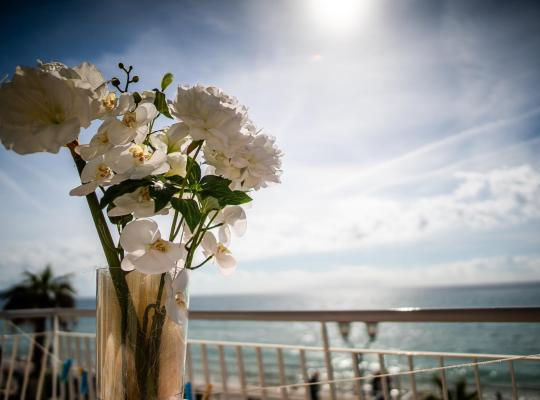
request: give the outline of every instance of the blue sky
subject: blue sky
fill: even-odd
[[[177,83],[216,84],[248,106],[255,122],[275,137],[285,154],[283,184],[258,192],[252,207],[248,209],[248,234],[231,246],[241,264],[233,277],[222,278],[213,266],[193,277],[195,293],[306,292],[324,289],[344,291],[375,285],[442,285],[540,280],[540,78],[540,8],[532,2],[474,1],[410,1],[298,0],[294,1],[91,2],[56,2],[52,5],[28,2],[3,10],[0,74],[11,74],[17,64],[32,65],[37,58],[75,64],[87,60],[97,64],[107,77],[117,74],[116,63],[133,64],[141,77],[141,87],[154,88],[165,71],[174,72]],[[34,270],[51,261],[59,273],[73,272],[81,295],[93,294],[94,268],[104,263],[84,200],[68,197],[68,191],[79,183],[67,153],[20,156],[1,149],[0,154],[0,216],[4,228],[0,233],[0,287],[12,283],[25,268]],[[81,135],[87,139],[95,125]]]

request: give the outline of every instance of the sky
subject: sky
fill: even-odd
[[[176,84],[210,84],[218,86],[248,106],[251,118],[266,132],[274,136],[284,153],[282,183],[256,193],[248,212],[248,233],[230,246],[240,264],[233,276],[223,278],[213,264],[192,276],[192,294],[281,293],[312,293],[322,290],[344,293],[364,287],[457,285],[539,281],[540,277],[540,29],[540,6],[531,1],[349,0],[90,2],[25,2],[3,6],[0,75],[11,75],[17,65],[34,65],[36,59],[61,61],[71,66],[87,60],[97,65],[108,79],[118,74],[117,62],[133,65],[141,79],[139,88],[156,88],[164,72],[173,72]],[[24,270],[36,271],[51,262],[58,274],[71,273],[80,296],[94,295],[95,268],[105,264],[84,199],[68,197],[69,190],[80,184],[68,153],[20,155],[0,149],[0,289],[17,281]],[[80,135],[87,140],[95,129],[94,125]]]

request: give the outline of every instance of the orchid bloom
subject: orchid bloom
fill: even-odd
[[[229,275],[233,273],[236,268],[236,260],[231,254],[230,250],[226,247],[226,243],[218,242],[215,237],[211,232],[206,232],[201,242],[201,245],[203,249],[203,253],[205,257],[213,257],[218,266],[220,272],[224,275]]]
[[[133,140],[137,143],[142,143],[147,136],[150,122],[158,115],[157,111],[154,105],[150,103],[142,103],[133,111],[128,111],[124,113],[121,120],[114,118],[112,120],[109,129],[111,136],[121,138],[117,144],[127,143],[128,141]]]
[[[134,218],[143,218],[152,216],[158,214],[164,215],[168,213],[168,208],[165,207],[157,212],[155,210],[155,201],[150,197],[149,186],[136,189],[135,191],[116,197],[113,202],[114,207],[108,211],[108,215],[111,217],[121,216],[131,214],[133,214]]]
[[[120,183],[122,177],[115,176],[112,170],[105,161],[104,156],[98,156],[86,164],[81,174],[82,185],[75,188],[70,191],[70,196],[85,196],[95,191],[100,186],[107,186]]]
[[[105,154],[105,158],[115,172],[123,175],[128,179],[140,179],[150,175],[156,175],[164,173],[170,169],[167,160],[167,156],[163,151],[158,149],[152,152],[150,147],[143,144],[128,143],[124,145],[114,147],[110,151]]]
[[[180,245],[161,239],[161,235],[157,223],[150,219],[145,218],[141,219],[137,219],[127,224],[120,236],[120,243],[126,254],[121,263],[122,270],[130,271],[135,269],[146,274],[159,274],[171,271],[176,268],[178,261],[185,258],[185,249]]]
[[[189,275],[187,270],[182,269],[174,279],[172,277],[170,273],[165,276],[167,291],[167,298],[165,304],[167,315],[172,321],[180,325],[185,325],[188,317],[188,298],[187,289],[189,281]]]
[[[243,208],[239,206],[234,205],[232,206],[228,206],[219,211],[214,220],[215,223],[220,224],[218,235],[219,239],[222,243],[227,243],[230,241],[231,233],[231,229],[238,236],[242,236],[245,234],[247,227],[246,214]]]

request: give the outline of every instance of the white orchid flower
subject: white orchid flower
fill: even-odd
[[[223,224],[219,227],[218,236],[221,243],[229,243],[231,236],[231,229],[238,236],[242,236],[245,234],[247,227],[246,213],[242,207],[235,205],[227,206],[218,212],[213,221],[217,224]]]
[[[189,280],[188,270],[182,269],[174,279],[172,277],[170,273],[165,276],[167,291],[167,298],[165,304],[167,315],[172,321],[180,325],[186,325],[188,314],[189,300],[187,292]]]
[[[133,111],[128,111],[124,113],[121,120],[115,119],[111,121],[111,125],[109,126],[110,138],[118,138],[117,144],[127,143],[128,141],[133,140],[137,143],[142,143],[145,139],[148,132],[150,122],[158,115],[156,107],[150,103],[142,103]]]
[[[187,163],[188,157],[184,154],[179,152],[175,152],[167,155],[167,161],[170,167],[170,168],[165,174],[165,176],[178,176],[185,177],[186,175]]]
[[[167,155],[162,151],[158,149],[152,152],[150,147],[143,144],[137,144],[130,143],[115,147],[105,154],[105,158],[115,173],[121,174],[127,179],[140,179],[150,175],[156,175],[165,173],[170,169],[167,160]]]
[[[189,134],[189,128],[186,124],[182,123],[178,123],[172,125],[167,129],[162,132],[158,132],[151,135],[149,139],[153,147],[157,149],[160,149],[167,153],[181,152],[183,145],[187,143],[188,140],[187,137]]]
[[[95,191],[98,186],[106,186],[120,183],[122,177],[115,176],[113,171],[106,163],[103,155],[88,162],[83,169],[81,176],[82,185],[75,188],[70,191],[70,196],[85,196]]]
[[[133,214],[134,218],[143,218],[152,216],[158,214],[164,215],[168,213],[168,208],[164,208],[157,213],[155,211],[155,201],[150,196],[149,187],[141,187],[130,193],[127,193],[117,197],[113,201],[114,207],[108,211],[108,215],[112,217]]]
[[[93,136],[89,144],[77,146],[76,150],[85,161],[89,161],[99,155],[105,154],[109,150],[115,145],[125,144],[132,139],[130,135],[126,135],[126,131],[115,129],[111,129],[115,124],[120,123],[115,117],[110,117],[105,119],[98,129],[97,133]]]
[[[185,257],[185,249],[180,245],[161,239],[161,235],[157,223],[150,219],[145,218],[143,219],[137,219],[127,224],[120,236],[120,243],[126,254],[121,263],[122,270],[130,271],[135,269],[146,274],[158,274],[168,272],[176,268],[178,261]]]
[[[229,275],[233,273],[236,268],[236,260],[231,254],[230,250],[226,247],[226,243],[218,242],[215,237],[211,232],[206,232],[201,242],[201,245],[203,249],[203,253],[205,257],[213,257],[220,271],[224,275]]]

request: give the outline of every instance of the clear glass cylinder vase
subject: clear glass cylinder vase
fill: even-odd
[[[97,283],[96,388],[98,400],[170,400],[183,399],[185,361],[187,341],[187,318],[179,322],[178,314],[187,313],[188,301],[187,289],[174,293],[169,293],[174,290],[167,279],[166,275],[147,275],[134,271],[121,276],[124,281],[119,283],[118,276],[113,277],[107,268],[97,270]],[[170,307],[180,307],[177,311]]]

